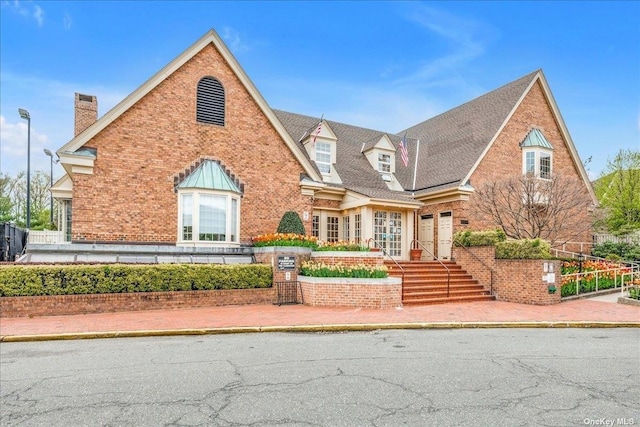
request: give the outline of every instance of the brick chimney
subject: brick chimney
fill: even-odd
[[[75,93],[75,119],[74,136],[77,136],[90,126],[97,121],[97,116],[98,112],[97,105],[97,98],[94,96]]]

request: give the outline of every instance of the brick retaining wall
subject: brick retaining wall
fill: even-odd
[[[135,293],[101,294],[15,297],[0,297],[0,317],[25,317],[66,315],[96,313],[145,310],[220,306],[227,305],[272,304],[276,299],[276,292],[274,287],[257,289],[213,290]]]

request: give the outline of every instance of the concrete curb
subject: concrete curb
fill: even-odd
[[[401,323],[359,324],[311,325],[236,327],[164,330],[116,331],[26,335],[10,335],[0,336],[0,342],[22,342],[91,339],[147,337],[172,336],[207,335],[250,333],[283,332],[313,333],[326,332],[364,331],[401,329],[444,329],[519,328],[640,328],[640,322],[563,321],[532,321],[530,322],[445,322]]]

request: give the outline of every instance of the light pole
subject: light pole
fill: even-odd
[[[31,206],[30,191],[30,115],[28,111],[19,107],[18,111],[22,119],[26,119],[28,124],[28,142],[27,161],[27,190],[26,213],[26,229],[29,230],[30,228],[30,210]]]
[[[53,224],[53,197],[52,193],[53,179],[53,163],[54,165],[53,153],[48,149],[44,149],[44,153],[48,156],[49,156],[51,161],[50,180],[50,224]],[[59,162],[56,159],[55,163]]]

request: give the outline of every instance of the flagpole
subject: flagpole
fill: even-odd
[[[416,188],[416,183],[417,167],[419,151],[420,144],[420,140],[418,138],[417,142],[415,158],[414,167],[414,171],[413,184],[412,188],[414,192]]]

